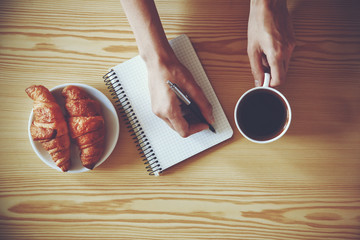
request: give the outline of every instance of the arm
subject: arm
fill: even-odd
[[[291,56],[295,46],[295,40],[293,32],[291,20],[289,16],[286,4],[286,0],[251,0],[250,5],[250,10],[248,26],[248,54],[252,71],[255,81],[255,86],[261,86],[263,81],[265,70],[270,70],[271,74],[271,78],[270,86],[274,87],[284,83]]]
[[[194,80],[191,74],[178,60],[169,44],[163,29],[154,1],[148,0],[120,0],[126,14],[135,36],[140,55],[146,63],[148,71],[149,88],[151,99],[152,109],[155,114],[162,119],[172,128],[179,133],[182,137],[186,137],[192,134],[208,128],[208,125],[202,123],[189,125],[182,115],[179,99],[171,90],[166,83],[167,79],[178,85],[182,89],[196,102],[205,118],[210,124],[214,123],[211,106],[200,88]]]

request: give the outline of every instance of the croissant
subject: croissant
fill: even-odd
[[[100,103],[98,101],[94,100],[82,89],[76,86],[68,86],[63,89],[62,93],[65,98],[65,107],[69,116],[68,123],[71,138],[75,141],[81,152],[80,156],[83,166],[89,169],[93,169],[96,164],[100,159],[104,150],[105,138],[105,126],[104,119],[102,115]]]
[[[44,148],[51,156],[56,165],[63,171],[66,172],[70,167],[70,145],[69,130],[62,111],[60,107],[53,96],[47,88],[41,85],[32,85],[25,90],[29,97],[34,101],[33,112],[34,119],[30,127],[30,132],[34,141],[39,141]]]

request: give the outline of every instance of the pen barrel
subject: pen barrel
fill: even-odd
[[[208,123],[202,114],[200,109],[195,102],[192,101],[188,106],[194,114],[198,117],[200,121],[205,123],[208,124]]]

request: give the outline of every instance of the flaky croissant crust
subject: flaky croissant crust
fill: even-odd
[[[63,89],[62,93],[65,98],[65,107],[69,116],[68,121],[71,138],[75,141],[81,152],[80,156],[82,163],[86,168],[93,169],[96,164],[100,159],[104,150],[105,144],[105,123],[102,115],[100,103],[90,97],[88,93],[82,89],[76,86],[68,86]]]
[[[34,141],[38,141],[43,145],[44,149],[48,151],[56,165],[64,172],[68,171],[70,167],[70,141],[68,127],[61,109],[60,107],[51,93],[47,88],[41,85],[33,85],[24,90],[34,102],[33,107],[33,122],[30,127],[30,132]]]

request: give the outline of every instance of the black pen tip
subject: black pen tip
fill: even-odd
[[[213,126],[209,124],[209,128],[213,133],[217,133],[216,132]]]

